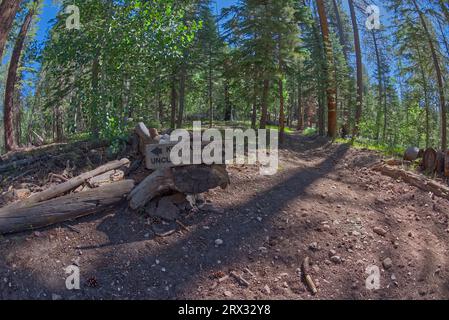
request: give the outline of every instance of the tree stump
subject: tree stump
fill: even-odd
[[[434,173],[435,172],[437,167],[438,155],[435,149],[431,148],[429,148],[424,152],[423,161],[423,166],[424,170],[430,173]]]

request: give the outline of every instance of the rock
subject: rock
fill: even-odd
[[[330,261],[336,264],[340,264],[342,263],[342,259],[341,257],[336,255],[337,256],[332,256],[330,259]]]
[[[309,250],[314,251],[319,251],[319,247],[317,242],[312,242],[314,243],[309,244]]]
[[[164,219],[168,221],[173,221],[179,218],[179,214],[180,210],[172,201],[171,197],[163,197],[159,202],[157,206],[157,208],[153,215],[154,216]]]
[[[62,300],[62,296],[61,296],[57,294],[54,294],[53,292],[52,296],[52,300],[55,301]]]
[[[334,250],[330,250],[329,253],[329,257],[336,256],[337,254],[338,253]]]
[[[264,288],[264,292],[268,295],[272,294],[271,293],[270,287],[267,285],[265,285]]]
[[[227,298],[232,297],[232,292],[230,291],[224,291],[224,296],[229,297]]]
[[[381,236],[386,236],[387,232],[386,230],[380,227],[375,227],[374,229],[373,227],[373,232]]]
[[[361,233],[357,231],[352,231],[352,235],[357,237],[361,236]]]
[[[217,239],[216,241],[215,239],[215,244],[216,246],[220,246],[224,244],[224,241],[221,239]]]
[[[386,270],[390,269],[393,265],[392,259],[391,258],[387,258],[383,260],[383,266],[385,269]]]
[[[420,288],[418,291],[419,295],[422,296],[426,296],[427,294],[427,290],[423,289],[425,288]]]

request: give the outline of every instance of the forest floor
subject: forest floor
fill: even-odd
[[[42,230],[0,237],[0,299],[449,299],[449,241],[448,224],[449,202],[373,171],[369,167],[380,160],[381,156],[370,151],[350,149],[347,145],[330,144],[324,139],[290,135],[286,146],[280,152],[280,172],[274,176],[261,176],[256,166],[229,166],[231,185],[227,190],[212,190],[205,195],[208,203],[202,210],[182,220],[189,228],[163,238],[155,237],[147,219],[122,207],[110,212]],[[312,262],[311,275],[319,289],[317,295],[312,295],[298,274],[305,256],[310,256]],[[65,286],[65,268],[72,264],[79,265],[81,274],[81,290],[68,291]],[[380,289],[371,291],[366,288],[367,268],[372,265],[380,267]],[[248,282],[242,283],[229,274],[234,271]],[[376,228],[385,230],[385,236],[374,233]],[[25,176],[13,182],[19,183]]]

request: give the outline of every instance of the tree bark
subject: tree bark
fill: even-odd
[[[334,140],[337,136],[337,115],[336,94],[334,74],[331,70],[331,66],[333,59],[332,45],[330,40],[330,36],[328,23],[323,0],[316,0],[322,33],[326,56],[326,64],[327,86],[326,94],[327,98],[328,108],[328,136]]]
[[[180,77],[179,99],[179,106],[177,124],[177,128],[181,128],[183,124],[184,115],[185,107],[185,100],[186,72],[186,68],[183,64],[183,66],[181,66]]]
[[[253,95],[252,115],[251,120],[251,127],[254,129],[256,129],[257,123],[257,100],[258,94],[257,89],[258,85],[257,84],[257,80],[254,80]]]
[[[209,56],[208,85],[208,94],[209,114],[209,126],[212,127],[213,125],[214,120],[213,99],[213,82],[212,75],[213,71],[212,67],[212,44],[210,44],[209,47]],[[226,120],[224,121],[230,121],[228,120],[224,119]]]
[[[283,80],[281,77],[279,80],[279,96],[280,102],[279,121],[279,127],[280,137],[279,141],[281,144],[284,143],[285,137],[285,112],[284,97]]]
[[[112,209],[125,199],[126,195],[130,192],[134,186],[134,180],[125,180],[95,189],[65,196],[51,200],[28,206],[17,208],[6,208],[0,209],[0,234],[5,234],[25,231],[53,225],[62,222],[72,220],[95,213],[99,213],[108,209]]]
[[[171,116],[170,127],[173,129],[177,128],[176,127],[176,123],[177,103],[177,99],[178,101],[176,86],[176,78],[173,74],[171,88]]]
[[[429,45],[436,74],[439,94],[440,102],[441,126],[441,148],[444,152],[447,148],[447,146],[446,107],[444,87],[444,82],[441,69],[440,64],[434,42],[428,27],[425,16],[415,0],[411,0],[419,16],[421,23],[426,35]]]
[[[382,102],[382,94],[383,90],[382,85],[382,68],[379,49],[377,40],[376,35],[374,30],[372,30],[372,34],[374,45],[375,50],[377,67],[378,79],[378,95],[379,103],[376,118],[376,140],[379,144],[380,136],[380,129]]]
[[[129,159],[123,159],[119,161],[114,161],[88,172],[84,173],[61,184],[59,184],[44,191],[33,195],[23,201],[19,203],[15,203],[7,206],[13,208],[18,208],[28,206],[54,198],[64,194],[75,189],[83,184],[88,180],[92,178],[112,170],[118,169],[125,166],[129,164]]]
[[[264,79],[263,84],[262,103],[261,113],[260,128],[262,129],[266,129],[268,114],[268,98],[270,85],[270,81],[268,79]]]
[[[442,198],[449,199],[449,188],[437,182],[420,175],[400,169],[385,165],[374,167],[373,170],[380,172],[384,175],[388,176],[394,179],[401,179],[405,182],[410,184],[422,190],[427,192],[431,192],[437,196]]]
[[[226,78],[224,82],[224,86],[225,110],[225,115],[224,120],[227,121],[231,121],[232,119],[232,108],[230,100],[229,86],[229,82]]]
[[[417,49],[420,71],[422,80],[422,84],[424,96],[425,109],[426,117],[425,115],[426,121],[426,149],[430,147],[430,107],[428,91],[428,85],[427,80],[428,82],[423,64],[423,58],[419,46]]]
[[[0,65],[2,60],[5,44],[6,46],[7,39],[13,25],[14,19],[20,7],[22,0],[3,0],[0,4]]]
[[[360,38],[355,9],[354,5],[353,0],[348,0],[349,5],[351,14],[351,17],[354,35],[354,41],[356,56],[357,78],[357,98],[355,118],[355,125],[353,131],[353,139],[359,134],[360,124],[361,119],[362,115],[363,101],[363,71],[361,47],[360,42]]]
[[[22,25],[13,50],[10,63],[5,90],[4,113],[5,146],[6,151],[12,151],[17,147],[14,135],[14,106],[15,102],[14,100],[17,78],[17,73],[25,40],[35,12],[35,7],[33,6],[29,11]]]
[[[298,94],[297,98],[298,108],[298,125],[297,127],[298,131],[304,130],[304,108],[302,98],[302,81],[301,74],[299,74],[298,77]],[[301,72],[302,71],[298,72],[301,73]]]

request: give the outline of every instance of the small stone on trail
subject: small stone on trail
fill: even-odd
[[[55,301],[62,300],[62,296],[61,296],[57,294],[54,294],[53,292],[52,296],[52,300]]]
[[[312,251],[318,251],[319,249],[318,243],[316,242],[312,242],[314,243],[309,244],[309,249]]]
[[[342,260],[340,256],[332,256],[330,259],[333,263],[338,264],[342,263]]]
[[[393,264],[391,258],[387,258],[383,260],[383,265],[386,270],[390,269],[391,268]]]
[[[388,232],[384,229],[380,227],[376,227],[373,229],[374,233],[375,233],[381,236],[385,236],[387,233]]]
[[[268,295],[272,294],[271,293],[270,287],[267,285],[265,285],[264,288],[265,293]]]
[[[232,292],[230,291],[224,291],[224,296],[228,297],[232,297]]]
[[[224,241],[221,239],[217,239],[216,241],[215,239],[215,244],[216,246],[220,246],[223,245]]]

